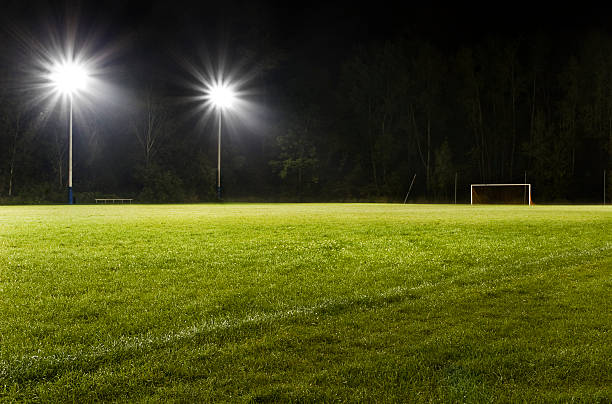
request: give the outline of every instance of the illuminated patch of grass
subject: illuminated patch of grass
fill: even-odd
[[[7,400],[35,400],[52,401],[127,400],[386,401],[516,401],[569,400],[607,401],[612,398],[610,331],[612,327],[612,210],[608,207],[556,207],[329,204],[245,205],[224,205],[0,207],[0,398]]]

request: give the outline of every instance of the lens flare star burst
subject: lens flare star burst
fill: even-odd
[[[12,79],[11,85],[21,90],[27,97],[28,104],[43,111],[46,121],[57,107],[64,109],[68,107],[67,98],[72,98],[76,101],[74,114],[81,115],[87,112],[91,113],[116,103],[125,98],[123,89],[113,83],[114,73],[121,68],[117,64],[117,57],[122,53],[126,42],[118,40],[110,42],[105,41],[106,31],[90,24],[80,23],[78,11],[68,11],[62,19],[49,17],[41,21],[35,28],[7,27],[16,45],[15,56],[19,62],[20,76]]]
[[[77,91],[86,90],[89,74],[85,68],[77,63],[71,62],[66,63],[61,63],[54,65],[51,72],[49,75],[49,79],[60,93],[66,95],[74,95]]]
[[[232,87],[225,83],[221,82],[210,85],[205,91],[208,101],[212,103],[215,107],[223,110],[227,109],[231,109],[234,105],[236,100],[236,94]]]
[[[212,123],[216,124],[218,120],[218,112],[222,112],[224,125],[231,134],[260,132],[265,125],[263,117],[266,111],[258,100],[259,91],[254,87],[258,70],[245,68],[250,63],[244,62],[232,63],[233,67],[229,69],[228,56],[222,51],[217,63],[213,63],[209,56],[209,52],[203,52],[207,55],[196,64],[184,58],[179,58],[179,62],[189,75],[183,80],[182,85],[187,88],[192,95],[183,97],[179,100],[185,105],[184,113],[184,119],[188,120],[195,117],[198,126],[204,131]]]

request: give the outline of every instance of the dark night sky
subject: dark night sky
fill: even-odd
[[[282,60],[265,77],[271,86],[284,87],[289,77],[323,77],[333,80],[349,56],[361,45],[401,37],[423,39],[452,54],[461,47],[474,45],[487,38],[495,37],[518,38],[543,33],[553,40],[571,43],[572,36],[591,30],[610,31],[609,7],[550,6],[523,2],[493,2],[483,5],[477,3],[413,2],[285,2],[236,0],[214,1],[80,1],[8,0],[4,2],[3,25],[8,44],[15,32],[33,37],[45,45],[49,31],[63,35],[68,21],[79,22],[78,38],[92,37],[99,49],[114,49],[110,67],[114,72],[107,78],[123,88],[131,86],[134,77],[161,79],[173,95],[180,95],[184,90],[182,79],[187,79],[184,62],[202,65],[202,58],[215,63],[225,54],[230,65],[245,64],[243,71],[258,61],[276,57]],[[9,51],[1,62],[12,63]],[[244,58],[245,51],[250,53],[250,58]]]
[[[484,38],[499,37],[519,38],[542,32],[557,41],[571,42],[573,35],[591,30],[610,31],[609,16],[610,7],[564,6],[517,2],[462,3],[428,2],[286,2],[233,0],[217,1],[48,1],[38,0],[32,1],[8,0],[4,3],[3,23],[5,33],[22,32],[33,36],[44,43],[49,29],[62,34],[67,21],[78,21],[80,39],[91,34],[100,48],[115,47],[114,69],[133,75],[145,69],[173,84],[185,72],[180,62],[200,63],[203,55],[213,60],[226,53],[228,62],[235,65],[241,61],[245,48],[251,52],[251,59],[244,63],[265,59],[276,52],[283,58],[280,70],[268,76],[268,80],[282,80],[282,69],[319,69],[333,75],[356,47],[376,41],[401,37],[423,39],[452,53],[460,47],[476,44]],[[4,57],[3,61],[10,61],[10,57]]]
[[[416,37],[430,41],[439,48],[451,50],[475,43],[484,37],[494,35],[516,37],[539,32],[551,33],[561,40],[577,32],[592,29],[609,30],[609,9],[594,7],[549,6],[518,2],[461,3],[427,2],[287,2],[230,0],[220,1],[47,1],[4,1],[3,25],[11,30],[30,32],[44,42],[47,27],[61,32],[69,14],[80,23],[79,35],[93,34],[101,47],[116,46],[118,50],[115,60],[116,68],[125,71],[147,68],[171,79],[181,75],[180,59],[198,63],[199,54],[208,53],[211,58],[217,58],[220,53],[230,53],[230,63],[234,63],[232,52],[242,47],[252,50],[254,58],[265,58],[267,52],[281,52],[288,66],[305,64],[332,72],[338,70],[346,55],[360,45],[373,41],[401,36]]]
[[[609,7],[589,7],[583,3],[571,6],[550,5],[522,2],[489,2],[485,6],[477,3],[409,2],[350,2],[302,2],[220,1],[112,1],[108,2],[6,1],[4,17],[8,24],[23,24],[33,31],[48,21],[62,21],[67,9],[75,13],[83,27],[102,27],[108,40],[120,41],[137,35],[141,51],[154,54],[165,48],[177,50],[197,49],[200,42],[223,43],[230,47],[254,29],[266,34],[274,44],[293,52],[317,50],[323,62],[341,50],[371,40],[390,38],[400,35],[422,37],[442,46],[454,47],[475,42],[482,37],[491,35],[516,36],[542,31],[562,35],[571,35],[575,32],[593,29],[609,30]]]

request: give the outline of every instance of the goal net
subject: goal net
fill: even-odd
[[[471,204],[524,204],[533,205],[531,197],[531,184],[471,184]]]

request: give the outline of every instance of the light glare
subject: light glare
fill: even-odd
[[[64,94],[71,95],[86,88],[88,77],[87,71],[81,66],[75,63],[62,63],[64,64],[59,64],[54,67],[50,75],[50,79],[58,91]]]
[[[208,97],[217,108],[226,109],[232,107],[236,98],[235,92],[228,86],[221,84],[216,85],[212,86],[208,93]]]

